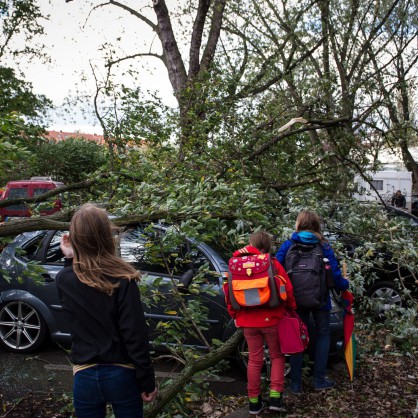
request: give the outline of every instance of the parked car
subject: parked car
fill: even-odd
[[[37,351],[48,336],[55,342],[63,344],[70,344],[69,327],[64,318],[56,287],[54,281],[57,274],[63,267],[63,259],[59,247],[60,241],[63,231],[39,231],[23,233],[6,247],[0,257],[0,269],[12,279],[9,284],[4,277],[0,279],[0,347],[11,352],[26,353]],[[195,270],[206,264],[216,274],[208,274],[201,289],[210,287],[214,292],[204,295],[208,308],[207,328],[204,332],[205,338],[225,341],[231,336],[235,329],[226,309],[222,285],[228,270],[228,266],[224,259],[212,248],[206,244],[190,239],[183,239],[170,253],[176,256],[165,259],[166,263],[150,254],[149,247],[167,233],[167,228],[161,225],[155,225],[151,233],[144,226],[138,225],[121,235],[120,250],[122,258],[129,262],[142,272],[141,286],[146,286],[149,292],[154,291],[153,282],[156,278],[161,278],[161,286],[158,290],[167,294],[173,283],[165,268],[167,264],[174,270],[174,284],[183,292],[193,283]],[[182,320],[177,314],[172,314],[181,311],[176,307],[177,301],[171,297],[165,304],[158,303],[148,306],[144,304],[144,311],[150,326],[150,337],[152,343],[162,334],[157,324]],[[330,354],[336,355],[340,352],[343,343],[342,308],[334,303],[331,315],[331,326],[332,338]],[[28,274],[28,264],[38,263],[42,268],[43,284],[37,284]],[[191,336],[182,343],[206,349],[195,337]],[[241,345],[241,355],[245,356],[246,346]],[[185,296],[189,301],[196,297],[191,293]]]
[[[402,295],[402,288],[399,284],[399,273],[401,276],[406,286],[416,298],[418,295],[418,288],[411,272],[402,266],[399,266],[392,261],[392,255],[389,253],[378,253],[378,256],[382,258],[384,262],[382,266],[372,268],[369,272],[378,278],[366,287],[366,296],[370,298],[374,305],[374,310],[376,315],[381,317],[394,306],[403,306],[405,302]],[[343,226],[340,228],[327,230],[327,239],[344,243],[348,256],[353,256],[357,248],[363,244],[358,237],[351,235],[342,232]],[[377,205],[376,207],[386,213],[389,218],[396,218],[405,221],[410,227],[412,232],[417,231],[418,223],[418,218],[402,209],[387,205]]]
[[[54,181],[48,177],[33,177],[29,180],[9,181],[0,199],[1,200],[23,198],[34,198],[56,188],[64,186],[64,183]],[[27,217],[31,216],[30,208],[25,203],[21,203],[0,208],[0,220],[5,221],[9,218],[14,217]],[[49,215],[62,209],[62,204],[60,199],[56,199],[51,207],[40,207],[40,215]]]
[[[418,216],[418,195],[414,194],[412,195],[411,196],[411,214],[415,216]]]

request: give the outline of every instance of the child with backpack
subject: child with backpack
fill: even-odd
[[[292,283],[299,317],[307,324],[311,313],[315,324],[315,339],[310,334],[310,340],[316,339],[314,358],[313,388],[318,391],[330,389],[335,386],[335,382],[326,377],[326,372],[330,339],[330,317],[331,303],[329,291],[329,277],[327,282],[327,268],[332,272],[333,286],[338,291],[348,290],[349,282],[343,277],[332,248],[322,235],[320,219],[316,213],[308,210],[304,210],[298,214],[296,222],[296,230],[289,240],[285,241],[276,253],[276,258],[285,268]],[[298,394],[302,393],[302,373],[303,353],[290,355],[291,373],[291,393]]]
[[[277,327],[279,320],[284,317],[285,307],[295,310],[296,306],[291,283],[282,265],[269,254],[272,243],[272,236],[265,231],[257,231],[250,236],[249,245],[234,252],[229,264],[230,268],[229,281],[223,285],[229,314],[234,320],[236,326],[244,328],[244,335],[248,344],[249,358],[247,372],[247,386],[249,401],[249,413],[253,415],[259,414],[265,405],[262,400],[261,389],[261,372],[264,361],[264,343],[268,346],[271,360],[270,397],[269,409],[273,411],[286,412],[282,397],[284,386],[285,357],[280,350]],[[267,290],[267,284],[271,288]]]

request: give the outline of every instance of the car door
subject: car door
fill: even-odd
[[[60,270],[64,267],[64,259],[60,247],[61,238],[63,234],[68,233],[67,231],[49,231],[43,241],[36,255],[36,260],[44,270],[41,274],[42,278],[40,281],[29,281],[28,286],[28,291],[46,304],[52,313],[55,321],[56,329],[52,331],[59,340],[70,338],[69,327],[64,317],[55,281],[56,276]]]
[[[125,232],[120,238],[120,247],[121,257],[130,263],[142,273],[141,285],[144,295],[144,308],[150,327],[150,339],[156,341],[159,345],[169,343],[176,327],[184,327],[179,331],[184,331],[185,324],[191,325],[182,340],[183,344],[188,345],[205,346],[205,338],[209,343],[212,338],[221,339],[223,334],[224,316],[225,310],[222,289],[222,272],[227,270],[226,266],[209,247],[186,239],[174,239],[172,243],[167,243],[166,230],[157,228],[150,229],[142,226],[138,226]],[[199,310],[200,306],[196,299],[200,299],[207,311],[207,316],[198,331],[193,325],[193,319],[185,317],[181,312],[187,312],[181,305],[188,305],[193,316],[193,309]],[[198,286],[194,286],[198,276],[200,276],[200,282]]]

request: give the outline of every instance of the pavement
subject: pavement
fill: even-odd
[[[250,418],[248,417],[261,418],[266,417],[272,418],[286,416],[286,413],[271,412],[268,408],[263,409],[261,413],[262,414],[254,415],[250,415],[249,413],[248,406],[246,406],[239,410],[234,411],[227,415],[223,416],[223,418]]]
[[[249,415],[248,407],[245,407],[241,409],[233,412],[229,414],[224,416],[223,418],[243,418],[243,417],[247,418],[251,415]]]

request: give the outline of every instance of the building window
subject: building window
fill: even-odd
[[[378,191],[383,191],[383,180],[372,180],[371,183],[372,186]]]

